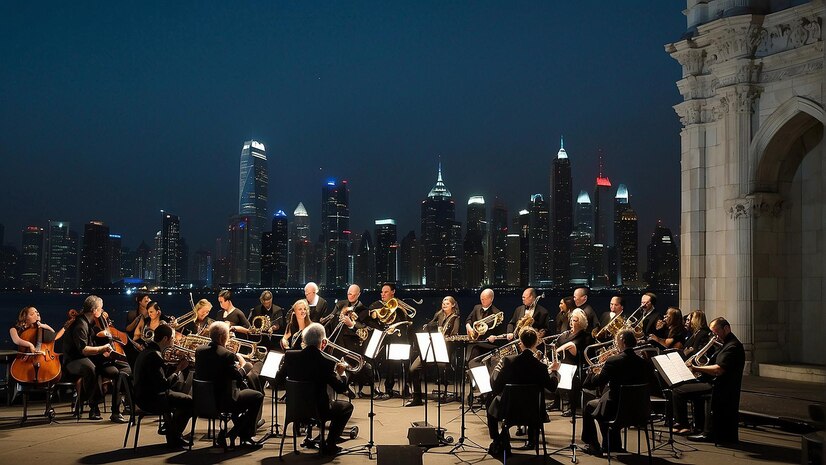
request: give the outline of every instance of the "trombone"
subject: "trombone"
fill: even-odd
[[[362,355],[338,345],[328,340],[327,341],[326,346],[321,352],[325,357],[337,363],[344,363],[346,366],[345,370],[354,373],[359,372],[362,368],[364,364],[364,359]],[[328,350],[341,352],[342,356],[341,358],[337,358],[332,354],[328,352]]]
[[[264,359],[268,352],[267,347],[259,347],[256,343],[242,339],[234,338],[230,338],[226,344],[226,348],[231,352],[239,354],[243,357],[252,361],[259,361]]]

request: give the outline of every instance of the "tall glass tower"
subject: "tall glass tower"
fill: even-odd
[[[488,240],[488,229],[485,200],[483,196],[471,196],[468,201],[467,210],[467,222],[463,250],[464,257],[463,261],[464,287],[468,289],[476,289],[489,282],[486,278],[488,266],[487,262]]]
[[[441,164],[439,164],[437,179],[436,183],[422,202],[421,211],[421,232],[423,251],[424,272],[422,278],[423,284],[428,287],[442,289],[459,287],[460,280],[458,251],[461,234],[460,228],[455,220],[455,205],[452,195],[443,182],[441,170]]]
[[[110,283],[108,270],[109,266],[109,227],[100,221],[91,221],[84,226],[84,233],[81,259],[80,280],[80,286],[86,289],[104,287]]]
[[[571,235],[572,252],[571,259],[570,284],[588,284],[592,275],[593,269],[593,209],[589,195],[585,191],[581,191],[577,199],[576,214],[576,224]]]
[[[322,281],[327,287],[334,289],[342,289],[347,286],[350,236],[349,186],[346,180],[339,183],[331,179],[322,188],[322,232],[323,246]]]
[[[552,272],[551,265],[550,234],[549,229],[549,210],[547,204],[540,194],[532,194],[529,208],[529,280],[529,285],[536,287],[549,285],[551,281]]]
[[[243,143],[240,160],[239,199],[239,209],[238,214],[249,218],[249,248],[246,275],[248,284],[259,285],[261,280],[261,238],[268,219],[267,211],[268,189],[268,177],[266,151],[264,144],[254,140],[250,140]],[[237,275],[241,275],[240,271],[236,271]]]
[[[618,258],[617,286],[638,281],[638,216],[631,206],[628,190],[624,184],[619,184],[615,198],[614,211],[614,232],[615,242]]]
[[[309,276],[313,274],[312,269],[312,242],[310,236],[310,221],[308,213],[303,203],[300,202],[293,213],[293,220],[290,226],[289,275],[289,281],[290,285],[302,287],[309,281]]]
[[[553,281],[558,285],[566,285],[570,279],[571,243],[571,235],[573,228],[572,178],[570,161],[564,146],[564,139],[560,138],[560,148],[554,161],[551,182],[551,209],[553,261]]]
[[[44,228],[37,226],[27,226],[22,233],[22,268],[21,279],[22,285],[26,288],[39,288],[43,286],[44,247],[45,239]]]
[[[397,252],[398,248],[392,247],[397,244],[397,228],[395,219],[380,219],[375,221],[375,235],[376,239],[375,248],[375,263],[376,279],[379,289],[384,282],[394,282],[398,281],[398,259]]]

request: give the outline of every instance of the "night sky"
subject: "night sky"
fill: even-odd
[[[598,148],[604,149],[606,173],[614,184],[626,183],[640,219],[640,242],[646,245],[658,218],[677,233],[679,220],[680,124],[671,106],[681,101],[675,83],[681,76],[679,64],[665,53],[663,45],[678,40],[686,28],[682,1],[599,1],[588,1],[243,2],[0,2],[0,150],[4,182],[0,220],[6,227],[6,241],[20,246],[20,230],[27,224],[45,225],[48,219],[71,221],[79,234],[88,220],[103,219],[132,249],[160,228],[161,209],[177,214],[190,249],[211,248],[238,207],[239,156],[244,140],[257,139],[268,147],[270,214],[281,208],[290,215],[301,200],[311,215],[314,236],[318,235],[322,183],[330,179],[350,181],[352,231],[373,230],[373,219],[397,218],[400,239],[412,228],[420,236],[420,203],[434,184],[440,156],[444,180],[457,202],[457,219],[464,223],[468,196],[484,194],[489,206],[498,195],[514,216],[536,192],[548,198],[550,168],[563,134],[574,172],[574,200],[580,189],[593,190]]]

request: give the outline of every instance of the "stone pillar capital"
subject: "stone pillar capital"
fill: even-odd
[[[762,216],[769,217],[778,217],[782,211],[784,200],[779,194],[771,193],[753,193],[741,198],[734,199],[726,201],[726,208],[732,220],[755,218]]]

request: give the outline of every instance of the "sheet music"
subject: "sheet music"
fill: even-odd
[[[418,341],[420,353],[426,356],[425,362],[434,362],[445,363],[449,363],[449,357],[445,340],[443,334],[439,332],[434,332],[432,333],[415,333]],[[432,338],[433,344],[433,349],[430,348],[430,342]]]
[[[376,355],[380,345],[383,338],[384,332],[380,330],[375,330],[371,332],[371,336],[366,349],[365,348],[364,356],[370,359],[374,359]]]
[[[576,365],[568,364],[560,364],[558,371],[560,375],[560,381],[559,379],[558,389],[571,390],[572,388],[572,381],[576,373],[577,367]]]
[[[490,383],[490,375],[488,371],[486,366],[483,365],[471,368],[469,368],[472,376],[472,380],[479,388],[481,395],[492,391],[492,387]]]
[[[410,360],[410,352],[411,348],[410,344],[399,344],[396,343],[388,345],[388,360]]]
[[[685,364],[685,362],[678,352],[673,352],[656,356],[652,359],[659,372],[668,385],[671,386],[678,383],[695,380],[694,374],[691,371]]]
[[[279,370],[281,366],[282,361],[284,357],[284,353],[274,351],[270,351],[266,357],[263,365],[261,371],[260,376],[271,379],[275,379]]]

